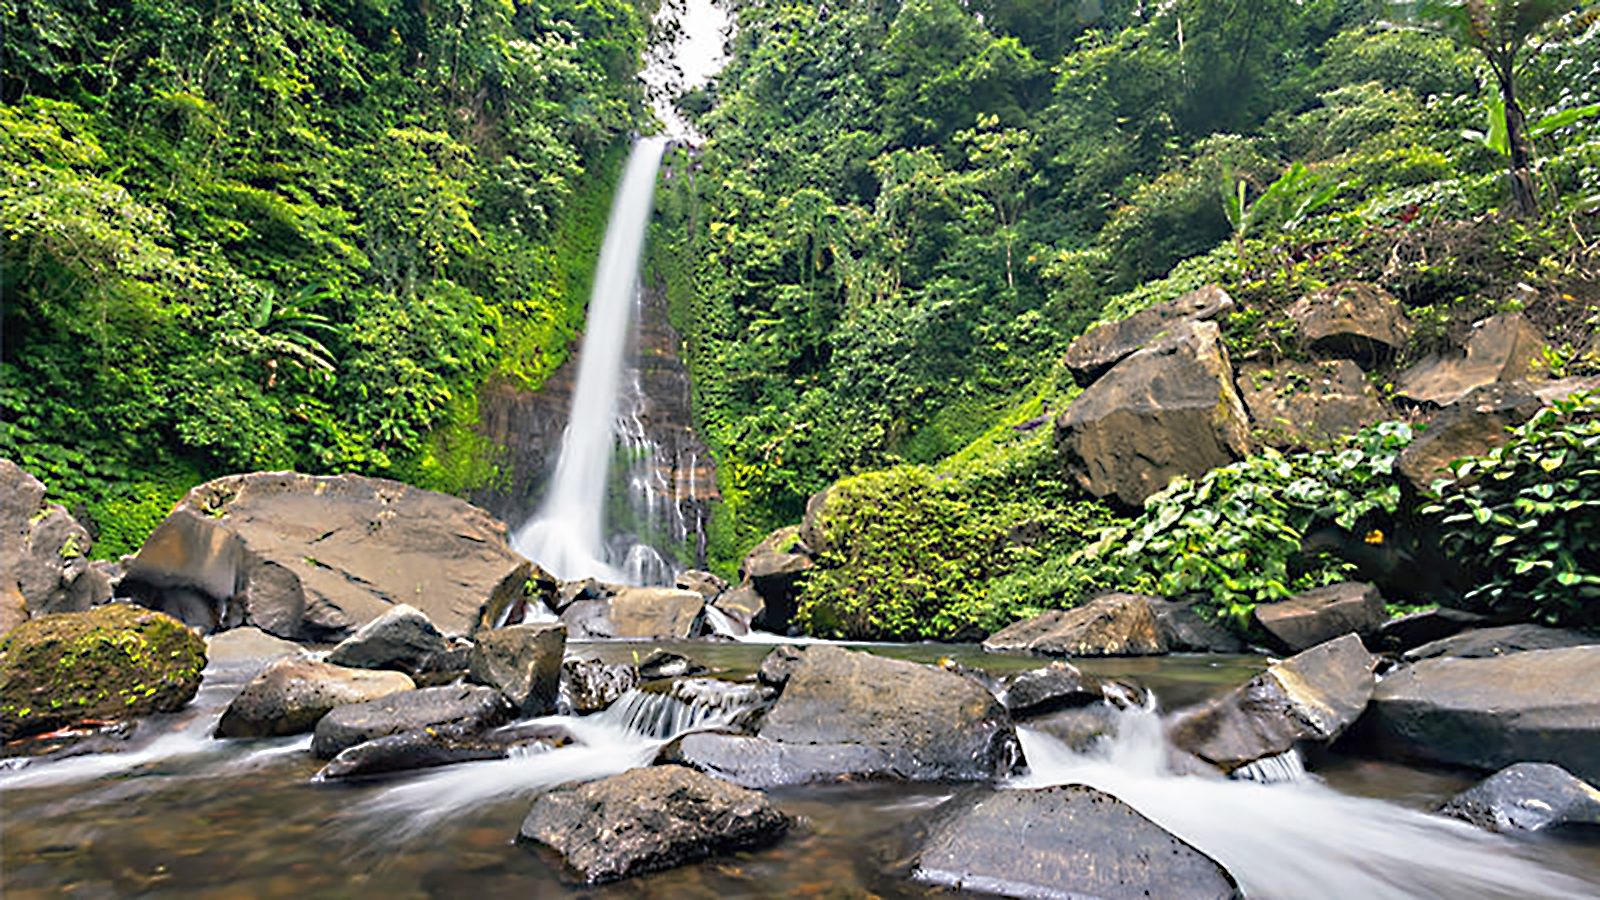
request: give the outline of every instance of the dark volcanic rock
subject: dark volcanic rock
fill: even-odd
[[[531,564],[508,548],[505,526],[483,511],[456,498],[396,482],[352,475],[317,477],[281,472],[228,476],[196,487],[156,530],[128,566],[123,588],[158,598],[171,591],[194,591],[229,609],[242,611],[245,623],[289,639],[339,640],[391,609],[401,599],[422,611],[446,635],[466,635],[497,620],[535,575]]]
[[[1167,727],[1170,741],[1177,747],[1227,771],[1263,758],[1283,753],[1302,741],[1329,743],[1340,736],[1361,714],[1373,692],[1375,660],[1355,635],[1348,635],[1306,651],[1273,666],[1227,696],[1176,715]]]
[[[1349,359],[1302,362],[1281,361],[1273,364],[1253,363],[1239,366],[1236,384],[1252,422],[1252,436],[1272,446],[1286,448],[1326,442],[1392,416],[1379,399],[1375,388],[1366,378],[1360,367]]]
[[[1475,324],[1473,333],[1460,353],[1431,356],[1396,377],[1396,391],[1399,396],[1420,403],[1448,406],[1461,400],[1472,391],[1492,384],[1519,381],[1528,378],[1546,345],[1543,335],[1520,313],[1496,315]]]
[[[377,775],[453,764],[463,762],[506,758],[509,754],[509,746],[484,739],[475,729],[456,726],[413,730],[385,736],[349,747],[341,751],[313,777],[313,781],[327,781]]]
[[[1454,636],[1468,630],[1489,624],[1489,620],[1478,614],[1442,607],[1412,613],[1389,620],[1379,627],[1373,639],[1376,650],[1392,653],[1406,652],[1430,643]]]
[[[244,687],[226,709],[214,733],[220,738],[252,738],[296,734],[312,730],[323,716],[337,706],[365,702],[415,688],[411,678],[400,672],[356,669],[319,662],[303,655],[278,659]]]
[[[1521,761],[1552,762],[1589,781],[1600,779],[1600,644],[1572,648],[1522,652],[1490,658],[1441,658],[1422,660],[1389,673],[1378,685],[1360,729],[1379,752],[1402,757],[1493,770]]]
[[[684,656],[663,650],[656,650],[647,656],[638,666],[639,677],[641,681],[646,681],[697,674],[707,671],[705,667]]]
[[[1558,766],[1544,763],[1518,763],[1502,770],[1444,803],[1438,812],[1464,820],[1486,830],[1505,833],[1542,831],[1563,826],[1600,826],[1600,791]]]
[[[983,641],[984,649],[991,652],[1026,652],[1054,656],[1129,656],[1165,654],[1168,650],[1148,599],[1139,595],[1115,593],[1098,596],[1082,606],[1068,610],[1052,610],[1034,618],[1013,624]]]
[[[1510,625],[1469,630],[1419,646],[1404,654],[1404,659],[1409,662],[1442,657],[1481,658],[1507,655],[1521,652],[1556,649],[1600,644],[1600,637],[1581,632],[1529,624]]]
[[[818,644],[802,650],[777,702],[764,714],[756,738],[739,743],[689,740],[681,760],[746,785],[791,784],[848,777],[906,780],[990,780],[1006,777],[1021,756],[1015,731],[1003,707],[986,690],[966,678],[944,670]]]
[[[958,798],[946,806],[915,858],[914,877],[921,881],[979,893],[1022,898],[1098,898],[1102,900],[1145,900],[1152,897],[1204,900],[1226,900],[1242,896],[1232,876],[1219,863],[1152,822],[1115,797],[1084,785],[1068,785],[1034,790],[1009,790]]]
[[[606,639],[682,639],[694,636],[706,601],[698,592],[670,588],[626,587],[607,599],[576,600],[562,611],[561,620],[567,625],[573,640]]]
[[[1354,582],[1344,582],[1304,592],[1281,601],[1258,604],[1253,614],[1256,623],[1269,634],[1280,648],[1292,652],[1298,652],[1349,633],[1363,634],[1374,630],[1387,619],[1383,597],[1373,585]]]
[[[1149,307],[1119,321],[1094,327],[1070,344],[1064,356],[1064,361],[1078,384],[1086,386],[1110,370],[1114,365],[1183,322],[1212,319],[1233,309],[1235,304],[1223,289],[1215,285],[1208,285],[1170,301]]]
[[[812,553],[801,538],[802,526],[792,526],[774,531],[747,554],[740,566],[740,590],[748,586],[760,599],[761,608],[747,623],[780,632],[788,626],[797,602],[800,580],[814,565]],[[727,612],[729,605],[718,605]]]
[[[83,720],[112,720],[178,710],[197,693],[206,661],[204,642],[194,631],[166,615],[134,605],[118,603],[83,611],[38,617],[16,627],[0,641],[0,741],[46,732]]]
[[[1247,415],[1235,388],[1232,368],[1214,322],[1182,323],[1171,334],[1124,359],[1104,376],[1085,389],[1056,422],[1055,440],[1070,474],[1088,491],[1098,497],[1113,496],[1125,506],[1137,508],[1181,474],[1192,478],[1246,456],[1250,450]]]
[[[1161,638],[1170,652],[1196,652],[1226,654],[1242,654],[1248,649],[1243,641],[1226,628],[1203,616],[1195,609],[1196,601],[1188,598],[1170,599],[1147,597],[1147,601],[1156,618]]]
[[[555,711],[558,699],[566,634],[565,627],[558,623],[528,623],[482,632],[469,652],[468,680],[499,689],[524,716],[541,715]]]
[[[790,820],[770,803],[764,794],[734,786],[680,766],[660,766],[633,770],[581,786],[556,789],[537,798],[522,824],[519,837],[553,848],[586,883],[599,884],[694,862],[720,853],[765,847],[779,840],[788,829]]]
[[[639,684],[639,672],[635,666],[623,663],[609,664],[598,661],[567,658],[562,664],[559,708],[572,714],[581,715],[599,711],[609,706],[625,693]]]
[[[447,641],[422,612],[406,604],[399,604],[365,625],[330,651],[327,661],[336,665],[370,669],[391,669],[412,674],[419,672],[429,658],[447,650]]]
[[[1103,700],[1104,696],[1098,679],[1088,676],[1069,664],[1059,661],[1049,666],[1019,674],[1007,680],[1000,698],[1012,716],[1020,718],[1042,715],[1065,708],[1080,707]]]
[[[481,730],[503,723],[512,714],[512,707],[498,691],[487,687],[456,685],[421,689],[396,693],[375,700],[336,707],[317,723],[311,749],[318,758],[331,759],[346,748],[384,736],[438,726],[459,725],[468,729]]]
[[[1369,284],[1346,282],[1304,297],[1286,311],[1287,317],[1296,324],[1302,336],[1318,351],[1359,361],[1367,367],[1391,355],[1406,343],[1410,333],[1409,325],[1397,300],[1381,288]]]
[[[29,614],[38,615],[66,612],[80,612],[108,600],[112,595],[110,579],[91,565],[88,555],[93,545],[88,533],[61,505],[45,503],[46,486],[11,461],[0,458],[0,601],[4,601],[0,615],[13,627]],[[6,622],[0,622],[0,634],[7,632]]]

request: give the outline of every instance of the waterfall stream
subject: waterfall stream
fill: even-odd
[[[604,526],[605,503],[629,330],[638,297],[638,268],[654,197],[656,175],[667,141],[663,137],[645,137],[635,142],[614,199],[592,289],[581,351],[578,377],[556,470],[540,512],[513,535],[513,547],[561,579],[592,577],[614,582],[626,580],[625,559],[614,559],[608,551]]]

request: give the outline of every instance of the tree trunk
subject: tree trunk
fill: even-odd
[[[1509,172],[1511,188],[1518,215],[1523,218],[1535,218],[1538,213],[1538,202],[1535,184],[1531,173],[1532,151],[1527,139],[1525,118],[1515,95],[1511,63],[1498,71],[1504,106],[1509,154]]]

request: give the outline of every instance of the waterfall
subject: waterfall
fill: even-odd
[[[608,559],[604,527],[605,500],[629,327],[638,295],[638,268],[654,195],[656,175],[667,139],[649,136],[635,143],[614,199],[592,289],[571,410],[553,480],[539,513],[513,535],[513,547],[561,579],[595,577],[611,582],[627,580],[623,567]]]

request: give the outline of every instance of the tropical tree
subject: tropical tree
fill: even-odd
[[[1390,4],[1403,20],[1419,23],[1443,33],[1459,43],[1476,49],[1486,60],[1498,83],[1504,112],[1506,145],[1512,193],[1520,215],[1529,216],[1537,214],[1538,202],[1532,172],[1532,154],[1527,124],[1516,92],[1516,80],[1523,54],[1533,37],[1551,23],[1584,6],[1571,0],[1413,0]]]

